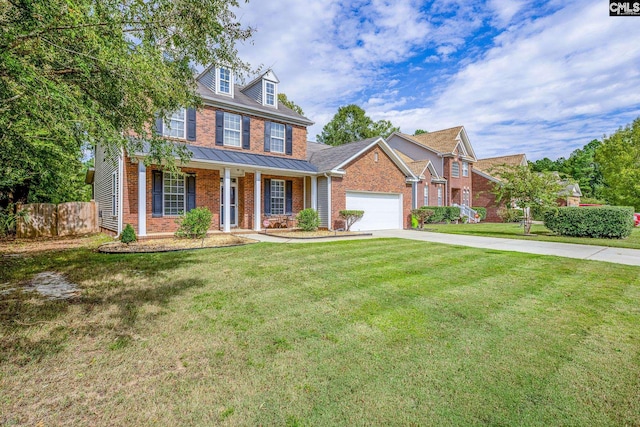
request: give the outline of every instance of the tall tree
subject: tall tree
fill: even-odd
[[[535,172],[528,166],[502,166],[492,171],[492,173],[500,177],[500,183],[495,185],[493,192],[496,197],[496,204],[500,203],[513,204],[524,211],[524,233],[529,235],[532,223],[531,209],[536,209],[540,210],[557,205],[558,194],[562,188],[557,175],[550,172]]]
[[[418,135],[428,133],[428,131],[421,129],[417,129],[414,133],[413,135],[415,136]]]
[[[324,126],[321,134],[317,135],[318,142],[336,146],[345,144],[351,142],[378,136],[387,137],[395,131],[399,131],[399,127],[394,127],[390,121],[382,120],[375,122],[370,118],[362,108],[354,104],[345,106],[340,107],[330,122]]]
[[[84,147],[100,142],[110,152],[121,149],[141,149],[144,140],[150,143],[151,160],[173,159],[176,153],[173,145],[168,145],[148,126],[157,114],[163,117],[179,107],[201,105],[195,92],[194,73],[196,64],[222,63],[239,73],[248,70],[248,66],[237,58],[236,41],[250,38],[252,31],[238,24],[232,9],[238,5],[238,0],[180,0],[124,1],[64,0],[33,1],[29,0],[0,0],[0,145],[2,153],[0,160],[0,198],[29,200],[31,188],[43,172],[51,174],[47,180],[63,183],[70,170],[80,165]]]
[[[572,152],[569,158],[564,161],[560,169],[566,176],[570,177],[579,184],[583,195],[590,198],[597,198],[602,197],[603,179],[599,164],[595,160],[595,153],[597,148],[603,143],[595,138],[581,149],[577,149]]]
[[[595,159],[599,165],[604,182],[603,193],[610,204],[633,206],[636,210],[640,210],[640,116],[630,124],[620,129],[604,140],[600,146],[596,148]]]
[[[289,100],[286,94],[281,92],[282,93],[278,93],[278,98],[279,102],[299,114],[304,116],[304,112],[302,108],[294,102],[291,100]]]

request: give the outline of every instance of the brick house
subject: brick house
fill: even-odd
[[[388,193],[400,197],[402,218],[409,215],[404,205],[410,206],[411,195],[407,193],[407,181],[415,177],[383,140],[355,143],[348,149],[330,151],[337,154],[358,148],[342,162],[311,162],[313,152],[307,153],[307,127],[314,123],[278,102],[278,78],[272,70],[268,70],[244,86],[235,84],[233,74],[228,69],[210,66],[196,78],[198,92],[204,104],[200,110],[182,109],[170,115],[165,121],[157,120],[155,125],[157,133],[176,144],[183,144],[191,154],[190,162],[180,165],[182,174],[173,174],[156,165],[146,166],[143,161],[149,153],[110,153],[98,144],[95,150],[94,197],[98,205],[99,226],[103,231],[118,235],[126,224],[131,224],[139,236],[173,232],[177,229],[176,218],[195,207],[207,207],[214,214],[211,229],[229,232],[234,229],[258,231],[275,219],[291,221],[300,210],[309,207],[324,213],[324,226],[331,229],[339,225],[337,211],[353,205],[354,191]],[[386,228],[402,228],[407,225],[406,220],[386,223]],[[386,172],[399,183],[383,183]]]
[[[497,169],[502,166],[514,167],[517,166],[525,166],[528,164],[525,154],[510,155],[481,159],[477,161],[473,170],[472,178],[475,195],[473,202],[475,206],[487,208],[487,215],[484,221],[491,222],[501,222],[502,220],[498,215],[498,211],[504,204],[496,204],[495,197],[492,191],[495,185],[500,183]]]
[[[377,137],[333,147],[328,145],[308,142],[309,161],[318,169],[317,186],[318,190],[317,207],[322,227],[333,229],[340,229],[346,226],[339,216],[339,212],[344,209],[365,211],[363,218],[352,226],[352,230],[359,231],[385,229],[411,228],[410,212],[412,205],[413,190],[417,179],[408,167],[389,146],[383,138]]]
[[[417,135],[409,135],[397,132],[388,137],[388,143],[419,180],[414,188],[414,203],[415,207],[426,206],[445,206],[458,205],[468,207],[472,206],[473,194],[472,172],[476,161],[476,156],[463,125],[451,128]]]

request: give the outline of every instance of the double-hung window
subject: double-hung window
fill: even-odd
[[[437,192],[437,204],[438,206],[442,206],[442,188],[440,187],[438,187]]]
[[[277,123],[271,123],[271,143],[270,150],[273,152],[284,153],[285,145],[285,125]]]
[[[427,206],[429,205],[428,194],[428,184],[425,184],[424,188],[423,201],[423,206]]]
[[[275,84],[269,81],[265,82],[265,103],[266,105],[275,106],[276,104]]]
[[[184,139],[186,138],[186,109],[182,108],[172,113],[169,117],[167,117],[162,130],[163,136]]]
[[[462,173],[463,177],[467,177],[468,175],[469,168],[468,167],[468,162],[464,161],[462,163]]]
[[[458,161],[452,163],[451,172],[452,177],[459,177],[460,175],[460,166]]]
[[[241,147],[241,117],[242,116],[225,112],[224,115],[224,145],[228,146]]]
[[[285,214],[285,181],[272,179],[271,182],[271,189],[270,193],[271,201],[271,214],[276,215],[280,215]]]
[[[185,212],[185,180],[183,175],[165,172],[163,175],[163,207],[164,215],[175,216],[180,215]]]
[[[218,88],[218,92],[227,94],[231,94],[231,74],[228,69],[220,68],[219,71]]]

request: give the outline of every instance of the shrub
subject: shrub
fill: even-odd
[[[446,215],[445,219],[451,221],[456,221],[460,219],[460,209],[459,207],[447,206],[446,209]]]
[[[359,210],[342,210],[338,212],[340,216],[345,221],[346,225],[346,230],[349,231],[352,225],[363,217],[365,211]]]
[[[137,241],[137,237],[135,233],[134,229],[131,224],[126,224],[126,225],[121,234],[120,239],[122,243],[128,244]]]
[[[505,223],[518,222],[523,219],[523,214],[521,210],[512,208],[500,207],[497,212],[498,217]]]
[[[442,222],[446,219],[447,213],[447,207],[441,206],[424,206],[419,209],[426,209],[431,210],[434,212],[432,216],[427,220],[427,223],[437,223]]]
[[[316,231],[319,226],[319,217],[317,211],[311,208],[300,211],[296,216],[298,227],[304,231]]]
[[[627,237],[631,234],[634,224],[633,215],[634,207],[604,206],[599,207],[564,207],[547,211],[544,216],[545,226],[554,232],[560,235],[578,237],[605,238],[623,238]]]
[[[411,219],[411,228],[415,229],[418,228],[419,224],[418,219],[414,216],[412,214]]]
[[[5,237],[9,235],[14,235],[16,232],[16,227],[18,219],[22,219],[23,221],[28,222],[29,220],[29,216],[27,210],[23,209],[16,212],[15,204],[10,204],[5,208],[0,208],[0,237]]]
[[[476,211],[479,216],[479,218],[481,221],[485,219],[486,219],[487,211],[487,209],[483,207],[472,207],[472,209]]]
[[[432,216],[433,216],[434,212],[433,210],[423,207],[424,208],[414,209],[411,211],[412,217],[412,227],[413,225],[413,219],[414,217],[417,221],[417,225],[422,229],[424,225],[425,222]]]
[[[198,238],[204,238],[211,225],[212,219],[212,213],[207,207],[200,207],[191,210],[182,217],[177,219],[176,222],[179,226],[178,230],[174,233],[177,237]]]

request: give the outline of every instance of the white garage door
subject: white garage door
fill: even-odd
[[[390,229],[402,229],[402,199],[400,194],[375,193],[359,192],[346,192],[346,209],[351,210],[363,210],[364,214],[362,219],[354,224],[351,229],[353,231],[360,231]]]

